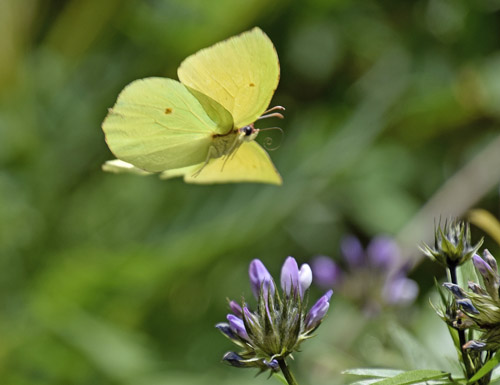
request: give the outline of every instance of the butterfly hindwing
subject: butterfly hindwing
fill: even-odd
[[[278,185],[282,185],[282,178],[274,166],[267,152],[255,141],[242,143],[238,150],[227,159],[224,157],[212,159],[205,165],[202,164],[186,168],[166,171],[161,176],[165,179],[184,175],[184,181],[188,183],[203,184],[241,182],[247,182],[266,183]]]

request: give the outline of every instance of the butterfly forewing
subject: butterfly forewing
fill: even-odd
[[[216,121],[216,113],[208,114],[198,99],[183,85],[175,80],[162,78],[148,78],[132,82],[122,91],[115,105],[110,111],[103,124],[103,129],[109,147],[116,157],[146,171],[157,172],[169,169],[183,167],[199,163],[205,161],[212,142],[213,134],[232,129],[232,120],[221,112],[220,121]]]
[[[240,128],[252,123],[267,109],[279,81],[279,66],[278,57],[272,42],[260,28],[255,28],[250,31],[216,44],[200,51],[184,60],[178,70],[179,79],[184,84],[212,98],[222,105],[231,113],[236,127]]]

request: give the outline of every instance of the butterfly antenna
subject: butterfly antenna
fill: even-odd
[[[264,114],[266,114],[270,112],[278,110],[283,111],[285,111],[285,107],[281,106],[275,106],[265,111]]]
[[[278,111],[276,110],[283,111],[286,109],[282,106],[275,106],[262,113],[264,114],[257,119],[258,120],[264,119],[268,118],[275,117],[282,119],[284,119],[284,117],[281,113],[272,111]]]
[[[263,141],[263,145],[265,149],[269,151],[273,151],[277,150],[280,146],[284,136],[284,131],[279,127],[271,127],[269,128],[259,129],[259,131],[278,130],[281,134],[281,140],[279,144],[273,147],[272,148],[273,142],[273,138],[269,136],[265,137]]]

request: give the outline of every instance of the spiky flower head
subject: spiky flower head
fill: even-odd
[[[299,349],[301,343],[305,340],[312,337],[314,332],[321,323],[327,312],[332,294],[332,289],[325,293],[307,312],[307,304],[308,290],[312,281],[312,272],[308,264],[304,264],[299,268],[296,261],[293,257],[288,257],[283,264],[281,274],[281,281],[282,295],[277,289],[274,281],[263,263],[256,258],[250,263],[249,274],[252,291],[257,300],[257,307],[253,312],[243,299],[241,306],[234,301],[228,302],[232,313],[227,315],[228,323],[220,323],[215,326],[228,338],[241,348],[239,352],[229,352],[224,355],[223,360],[236,367],[254,367],[264,371],[268,369],[275,371],[279,370],[278,360],[282,360]]]
[[[456,220],[447,220],[441,228],[440,222],[435,229],[435,236],[434,247],[431,247],[424,243],[420,250],[431,259],[446,268],[454,268],[468,261],[477,251],[483,243],[483,238],[475,246],[471,242],[470,226],[467,222]]]
[[[497,263],[495,259],[488,250],[484,250],[482,259],[477,253],[472,258],[473,263],[477,271],[482,278],[482,284],[471,282],[468,283],[468,291],[464,290],[455,284],[449,283],[443,284],[453,295],[457,307],[456,316],[453,326],[458,329],[472,328],[482,332],[480,338],[468,341],[463,347],[467,349],[497,351],[500,347],[500,301],[499,297],[500,277],[498,273]]]

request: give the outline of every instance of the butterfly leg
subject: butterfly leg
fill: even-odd
[[[216,158],[217,156],[217,151],[215,147],[214,146],[210,146],[207,155],[206,159],[202,166],[191,176],[196,177],[197,177],[205,167],[212,158]]]
[[[221,172],[223,171],[226,164],[228,160],[233,159],[233,158],[240,147],[242,143],[241,139],[238,137],[237,136],[229,149],[226,154],[225,157],[223,164],[221,168]]]

